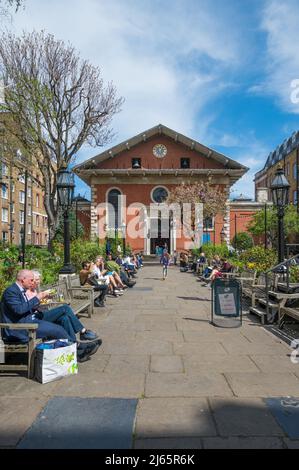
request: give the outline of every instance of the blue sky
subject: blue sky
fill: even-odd
[[[126,99],[121,112],[115,117],[112,125],[116,135],[109,147],[159,123],[163,124],[216,149],[250,167],[250,172],[232,188],[234,196],[241,192],[249,196],[254,195],[253,174],[262,168],[268,154],[272,150],[294,131],[299,129],[299,105],[291,102],[291,82],[299,77],[299,54],[298,41],[299,3],[295,0],[91,0],[26,0],[25,8],[16,14],[12,23],[5,26],[18,34],[23,30],[44,29],[59,38],[71,42],[83,57],[100,66],[105,80],[114,82],[120,95]],[[77,155],[78,162],[97,154],[105,149],[84,148]],[[89,188],[77,179],[77,192],[89,196]]]

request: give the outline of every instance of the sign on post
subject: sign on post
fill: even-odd
[[[218,317],[230,319],[240,319],[240,323],[242,324],[242,304],[241,299],[242,297],[241,286],[239,281],[235,279],[216,279],[213,283],[212,289],[211,322],[213,324],[215,324],[215,318],[213,317]],[[229,326],[229,322],[223,323],[216,326]]]

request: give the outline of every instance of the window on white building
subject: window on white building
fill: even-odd
[[[22,191],[22,189],[19,193],[19,202],[24,204],[25,202],[25,191]]]
[[[8,240],[8,232],[4,231],[2,231],[2,240],[3,242],[7,242]]]
[[[2,208],[2,222],[8,222],[8,209],[6,208]]]
[[[203,229],[206,230],[213,230],[214,228],[214,218],[212,217],[206,217],[203,222]]]
[[[31,188],[28,188],[27,194],[29,198],[30,197],[31,199],[32,191],[31,193]]]
[[[2,163],[2,176],[7,176],[8,174],[8,166],[4,163]]]
[[[36,206],[38,209],[39,205],[39,194],[36,194]]]
[[[36,215],[36,226],[39,227],[39,215]]]
[[[293,178],[296,179],[297,179],[297,166],[295,162],[293,165]]]
[[[25,184],[25,176],[23,175],[19,175],[18,179],[19,181],[20,182],[24,184]]]
[[[24,223],[24,211],[20,211],[19,214],[19,221],[20,225],[23,225]]]
[[[2,186],[1,192],[2,194],[2,198],[7,199],[8,199],[8,188],[6,184],[2,184],[1,186]]]

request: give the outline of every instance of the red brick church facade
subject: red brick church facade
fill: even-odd
[[[209,179],[213,183],[228,193],[232,185],[249,170],[237,162],[183,135],[160,124],[82,163],[74,168],[74,172],[91,187],[91,236],[98,236],[102,238],[116,230],[125,235],[126,244],[130,245],[133,251],[142,251],[146,254],[153,254],[157,244],[166,242],[170,250],[182,251],[188,248],[186,237],[177,235],[177,221],[170,221],[168,237],[161,237],[161,221],[157,225],[157,232],[155,233],[149,210],[151,204],[161,202],[175,186]],[[231,221],[250,217],[253,208],[243,207],[244,217],[239,216],[238,208],[234,207],[232,212],[228,201],[226,213],[217,215],[214,219],[207,222],[201,242],[209,241],[213,243],[230,242],[234,232],[231,228]],[[99,204],[108,208],[102,212],[105,223],[99,225]],[[138,236],[131,236],[129,228],[134,218]],[[108,201],[116,210],[116,215],[109,216]],[[238,225],[242,224],[242,232],[246,226],[241,219]],[[147,212],[138,208],[142,206]]]

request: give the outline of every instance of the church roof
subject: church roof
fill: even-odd
[[[247,167],[216,151],[204,145],[197,141],[175,131],[159,123],[158,125],[114,146],[95,156],[75,166],[73,170],[76,174],[88,184],[90,184],[90,173],[96,171],[102,174],[111,173],[111,170],[97,169],[97,165],[107,160],[115,157],[126,150],[129,150],[155,136],[165,136],[174,140],[175,142],[180,143],[208,158],[221,163],[230,175],[235,175],[237,180],[248,171]],[[116,174],[128,173],[127,170],[112,170]],[[162,172],[182,172],[187,170],[162,170]],[[193,173],[205,173],[211,170],[193,170]],[[142,170],[141,173],[148,172],[152,172],[155,170]],[[134,170],[133,172],[136,176],[138,171]]]

